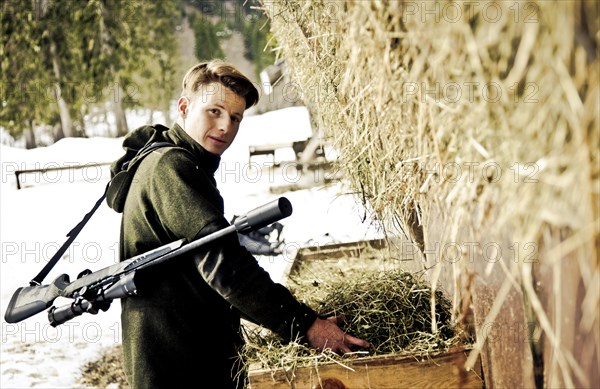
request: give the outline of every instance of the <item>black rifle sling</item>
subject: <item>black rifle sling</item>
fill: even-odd
[[[92,216],[96,211],[105,199],[113,178],[111,178],[103,194],[96,202],[93,207],[75,227],[66,235],[68,238],[43,268],[30,282],[31,286],[41,285],[44,279],[60,259]],[[123,171],[127,170],[133,174],[133,172],[141,160],[155,150],[162,147],[171,147],[176,145],[166,142],[155,142],[145,146],[139,150],[135,157],[129,161],[125,162],[121,168]]]

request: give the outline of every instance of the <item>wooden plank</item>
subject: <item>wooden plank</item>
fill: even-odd
[[[291,148],[294,144],[290,142],[290,143],[271,144],[261,145],[253,145],[248,147],[251,156],[258,155],[269,154],[273,154],[275,150],[283,148]]]
[[[279,144],[253,145],[248,147],[249,156],[248,163],[251,163],[252,157],[256,156],[265,155],[272,155],[272,161],[275,165],[275,154],[276,150],[284,148],[292,148],[293,144],[291,143],[281,143]]]
[[[380,250],[386,248],[387,244],[385,239],[374,239],[370,240],[363,240],[350,242],[311,246],[300,248],[295,258],[297,260],[323,260],[340,258],[345,257],[360,257],[365,250]]]
[[[541,247],[540,254],[544,259],[533,268],[537,286],[536,291],[552,328],[555,332],[554,336],[559,340],[560,351],[545,332],[534,338],[543,362],[539,376],[539,387],[565,387],[600,388],[600,355],[597,348],[600,343],[600,328],[591,321],[594,309],[593,304],[585,306],[587,293],[582,275],[588,273],[590,277],[598,258],[594,243],[590,242],[585,247],[588,255],[578,257],[572,252],[563,254],[562,259],[554,263],[545,257],[549,248]],[[575,359],[579,373],[572,370],[572,366],[560,362],[558,357],[568,360],[568,353]],[[553,231],[555,241],[563,241],[568,232]],[[595,286],[589,285],[590,290]]]
[[[460,350],[430,357],[398,356],[390,355],[360,358],[351,361],[345,366],[332,362],[322,363],[316,366],[304,367],[297,368],[293,371],[279,369],[275,371],[265,370],[250,370],[248,375],[251,389],[317,388],[326,389],[368,389],[372,388],[383,389],[414,388],[483,388],[483,382],[481,376],[481,367],[479,363],[463,377],[458,376],[456,365],[464,362],[466,351]]]
[[[93,167],[110,166],[113,162],[103,162],[101,163],[90,163],[78,165],[66,166],[50,167],[35,169],[27,169],[17,170],[13,173],[15,174],[17,190],[21,189],[20,176],[24,174],[40,173],[43,174],[52,171],[59,171],[89,168],[89,167]]]

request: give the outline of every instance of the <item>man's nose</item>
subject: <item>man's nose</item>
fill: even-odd
[[[230,132],[233,128],[235,124],[231,118],[227,117],[222,117],[219,121],[219,130],[226,133]]]

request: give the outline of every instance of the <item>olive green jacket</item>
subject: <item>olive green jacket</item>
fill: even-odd
[[[281,285],[273,282],[251,254],[240,245],[236,234],[231,234],[191,254],[139,272],[135,279],[139,295],[122,300],[122,316],[124,363],[129,382],[133,388],[201,387],[198,375],[209,374],[218,382],[231,382],[232,360],[240,343],[239,318],[243,316],[274,331],[287,340],[304,335],[316,317],[314,311],[299,302]],[[158,149],[146,156],[139,165],[125,201],[121,228],[120,255],[123,260],[182,238],[191,241],[228,226],[224,213],[223,201],[213,177],[221,158],[206,151],[176,124],[171,129],[161,126],[146,126],[134,131],[124,140],[125,156],[114,164],[113,169],[149,142],[166,141],[178,146]]]

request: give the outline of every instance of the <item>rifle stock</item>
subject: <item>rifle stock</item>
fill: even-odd
[[[61,275],[49,285],[37,285],[18,288],[12,296],[5,314],[5,320],[9,323],[17,323],[51,307],[57,297],[73,298],[76,293],[85,287],[101,286],[103,283],[108,284],[112,281],[116,281],[122,275],[136,269],[141,265],[152,261],[182,246],[186,240],[181,239],[119,263],[104,268],[86,275],[71,282],[67,274]]]
[[[51,284],[39,286],[39,285],[18,288],[13,295],[9,303],[5,316],[6,323],[16,323],[36,314],[50,307],[56,298],[62,296],[64,290],[69,284],[69,276],[66,274],[62,274],[54,280]]]

